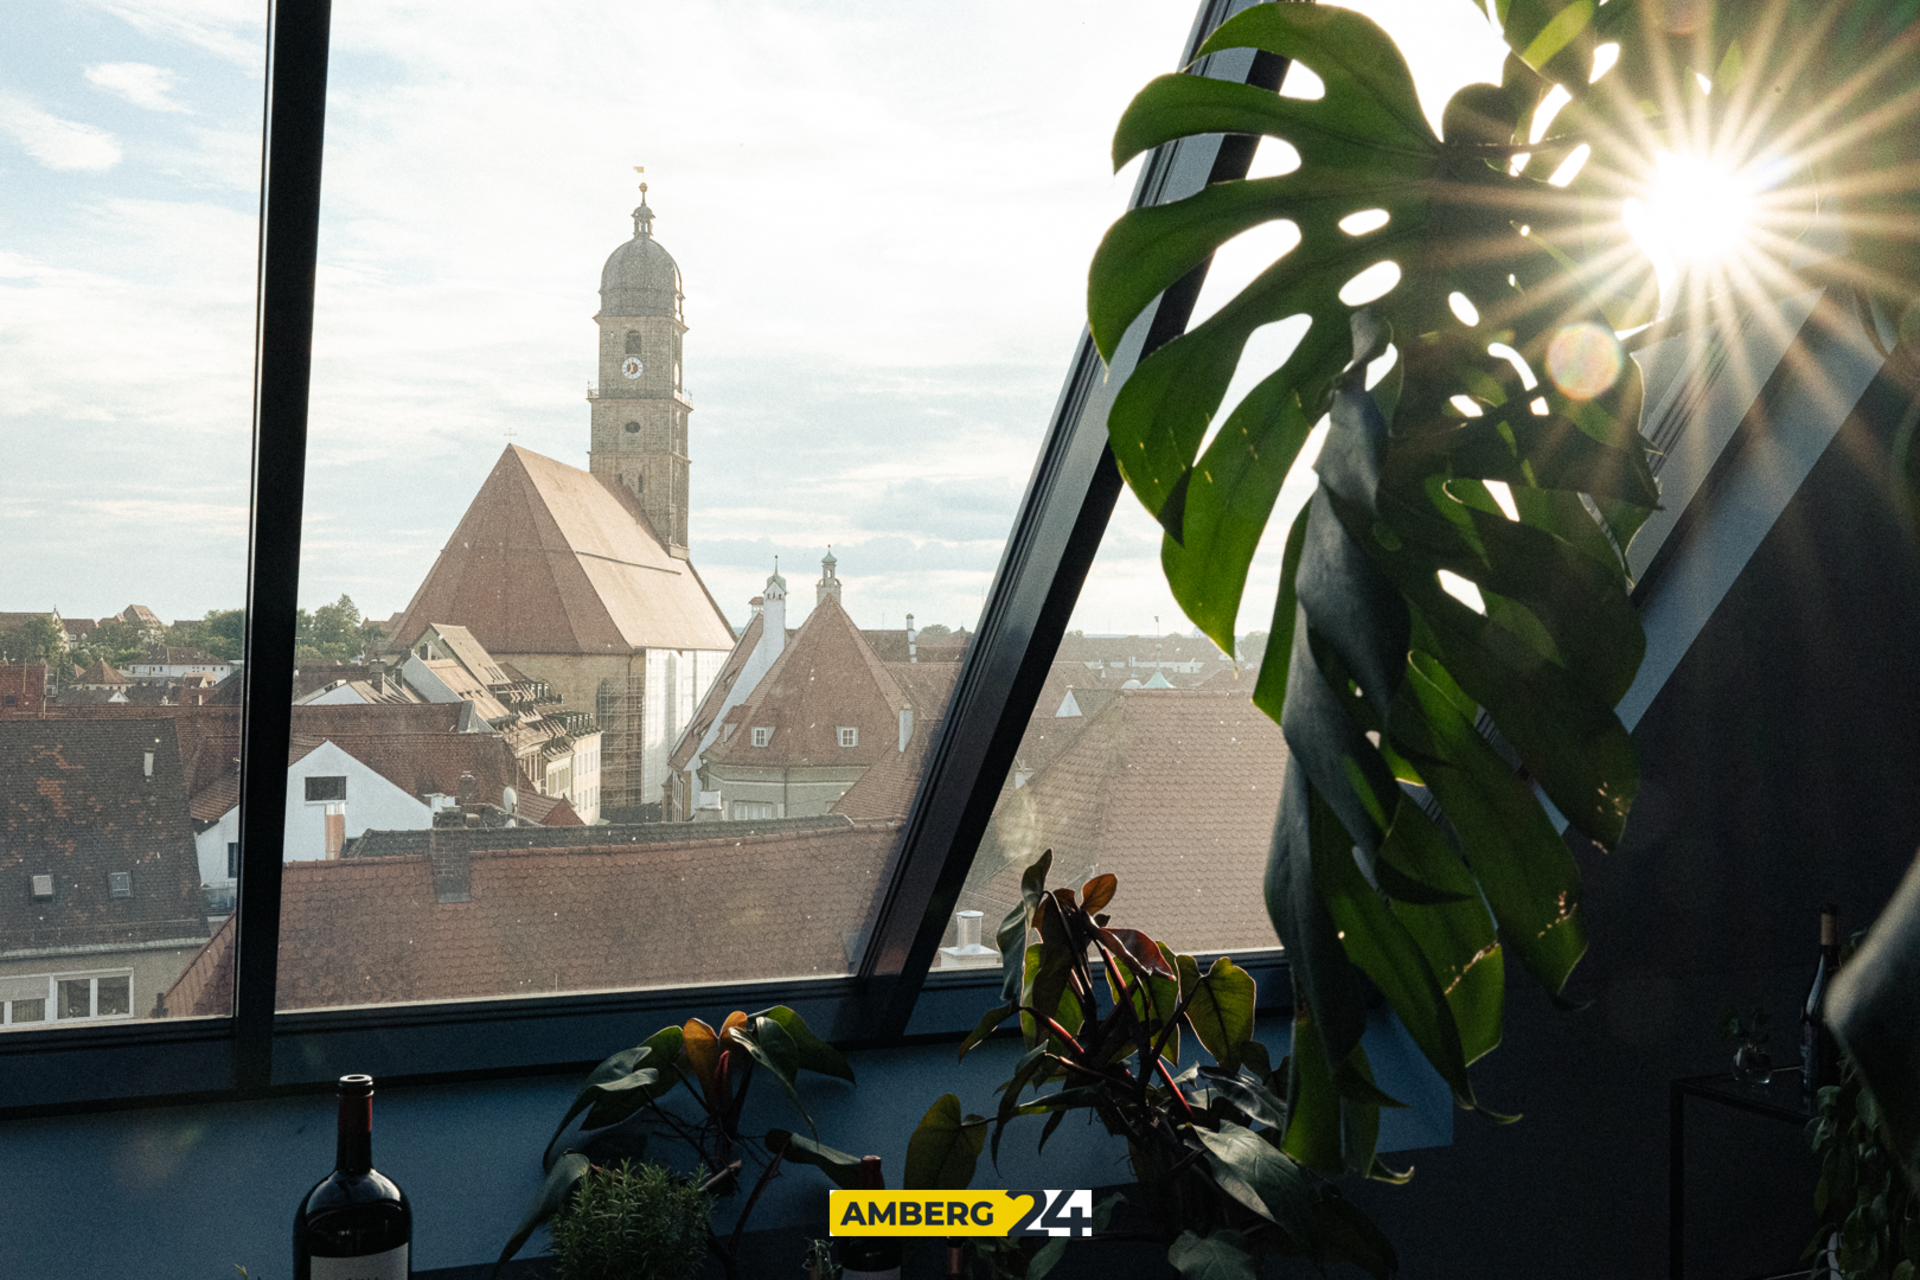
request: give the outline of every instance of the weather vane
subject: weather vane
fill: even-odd
[[[648,191],[648,184],[643,180],[638,186],[643,195]],[[645,174],[644,166],[637,165],[633,167],[635,172],[639,174]]]

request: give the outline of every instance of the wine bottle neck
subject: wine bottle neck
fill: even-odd
[[[342,1172],[364,1172],[371,1169],[371,1096],[343,1094],[339,1098],[337,1155],[336,1168]]]

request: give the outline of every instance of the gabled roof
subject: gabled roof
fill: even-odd
[[[138,664],[151,665],[213,665],[232,666],[229,662],[198,648],[167,646],[153,646],[133,662]]]
[[[997,920],[1019,899],[1019,872],[1045,849],[1054,850],[1052,884],[1078,883],[1098,872],[1119,876],[1114,919],[1182,950],[1229,950],[1278,945],[1264,908],[1262,882],[1287,754],[1281,730],[1242,694],[1192,690],[1123,691],[1023,788],[1004,790],[961,903]]]
[[[863,925],[895,834],[893,825],[840,822],[803,829],[712,837],[708,826],[676,828],[699,837],[660,842],[579,846],[580,828],[548,833],[569,847],[497,850],[458,831],[428,833],[435,852],[286,864],[281,899],[278,1001],[285,1008],[450,1000],[847,973],[846,938]],[[227,1012],[231,933],[222,931],[166,997],[169,1013],[179,1016]]]
[[[727,651],[734,643],[733,631],[690,563],[668,554],[631,493],[596,476],[516,446],[508,446],[415,595],[391,642],[410,646],[430,623],[451,622],[468,629],[487,650],[500,654],[625,654],[650,647]]]
[[[668,768],[675,772],[685,770],[698,750],[700,742],[726,702],[727,696],[751,658],[765,630],[765,612],[756,612],[738,638],[733,648],[693,714],[668,759]]]
[[[820,602],[747,699],[727,713],[726,724],[737,726],[706,749],[709,764],[733,762],[762,766],[867,766],[898,752],[898,712],[914,705],[886,665],[879,660],[835,598],[830,596]],[[844,726],[859,729],[857,746],[840,747],[838,730]],[[759,748],[751,745],[753,726],[772,729],[768,744]]]
[[[77,684],[100,686],[123,686],[131,683],[122,673],[102,659],[96,659],[76,680]]]
[[[122,944],[207,937],[205,910],[177,740],[168,721],[0,720],[0,951]],[[31,875],[53,875],[53,897],[36,900],[31,891]],[[131,896],[114,897],[108,880],[111,872],[131,873]]]

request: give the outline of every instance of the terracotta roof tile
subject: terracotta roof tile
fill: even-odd
[[[653,647],[726,651],[734,643],[731,628],[689,562],[671,557],[650,529],[636,499],[622,487],[517,446],[507,447],[390,636],[396,647],[410,646],[431,622],[452,621],[466,628],[490,651],[508,654],[615,654]]]
[[[0,721],[0,886],[0,951],[53,946],[91,945],[206,936],[205,910],[176,734],[168,721],[78,722],[48,719]],[[51,899],[35,899],[29,890],[29,876],[52,874],[55,888]],[[108,878],[117,871],[131,873],[131,896],[116,897]]]
[[[898,829],[892,824],[844,824],[818,829],[573,850],[469,851],[436,867],[434,854],[287,864],[284,872],[279,967],[279,1007],[294,1008],[462,999],[846,973],[848,937],[861,928]],[[169,994],[167,1007],[175,1016],[216,1011],[229,986],[220,975],[232,933],[222,930]]]
[[[1077,882],[1108,871],[1120,877],[1115,918],[1182,950],[1240,950],[1278,945],[1264,910],[1262,880],[1287,754],[1281,730],[1242,694],[1192,690],[1132,690],[1121,693],[1023,787],[1003,792],[961,902],[998,920],[1018,898],[1019,871],[1044,849],[1054,849],[1054,884]]]

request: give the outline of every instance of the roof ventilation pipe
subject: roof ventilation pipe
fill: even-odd
[[[980,943],[983,913],[976,910],[962,910],[955,913],[956,946],[940,948],[938,967],[944,969],[997,967],[1001,962],[1000,953]]]

